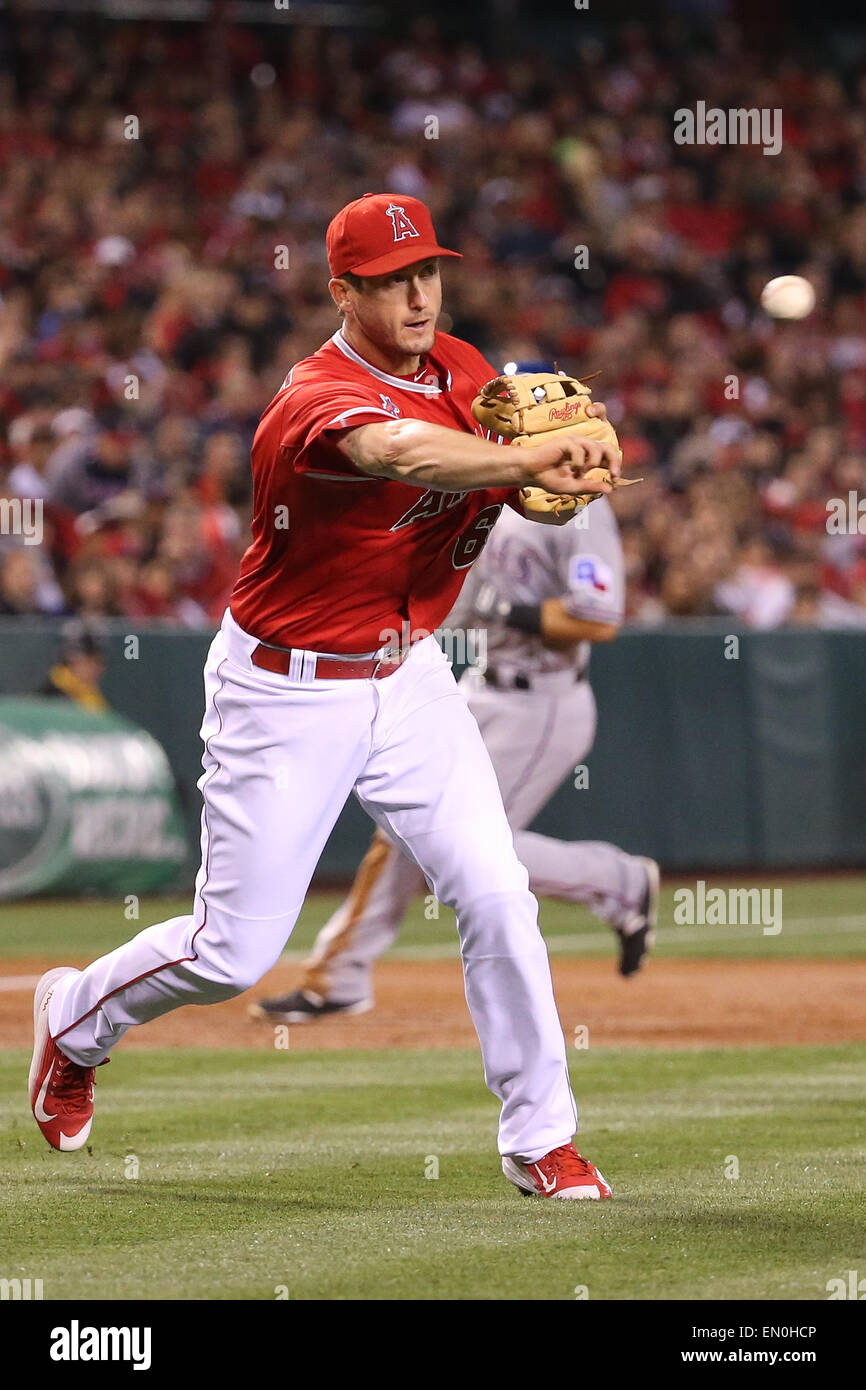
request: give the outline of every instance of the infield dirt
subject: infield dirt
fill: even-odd
[[[866,1041],[866,960],[658,960],[628,982],[616,975],[613,960],[575,960],[559,957],[552,962],[559,1009],[567,1040],[588,1042],[589,1046],[712,1047]],[[406,1048],[423,1049],[473,1045],[476,1040],[465,1002],[459,962],[448,960],[384,961],[376,968],[376,1009],[369,1014],[290,1027],[288,1045],[310,1050]],[[249,1005],[262,995],[284,993],[298,984],[298,964],[280,962],[253,991],[219,1006],[183,1008],[129,1034],[123,1046],[263,1048],[275,1046],[274,1026],[248,1018]],[[33,978],[58,961],[33,958],[0,966],[0,1047],[30,1046]]]

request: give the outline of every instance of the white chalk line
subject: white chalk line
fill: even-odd
[[[760,926],[658,926],[658,941],[665,944],[675,944],[731,942],[731,933],[755,933],[744,938],[750,941],[766,940],[768,944],[787,936],[819,935],[823,930],[842,934],[866,933],[866,914],[824,918],[798,918],[783,922],[782,931],[775,936],[764,937]],[[551,954],[603,950],[613,945],[613,932],[607,931],[575,934],[553,934],[548,939],[548,948]],[[413,960],[451,958],[457,954],[456,936],[447,940],[424,945],[397,946],[388,953],[389,958]],[[0,976],[0,994],[33,990],[41,975],[21,975]],[[280,961],[290,963],[303,961],[309,952],[300,950],[283,952]]]

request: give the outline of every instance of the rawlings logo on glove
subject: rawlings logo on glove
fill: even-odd
[[[492,433],[510,440],[512,447],[536,447],[549,441],[549,432],[574,433],[614,447],[621,456],[616,433],[608,421],[585,413],[592,397],[590,389],[578,379],[557,373],[524,373],[497,377],[484,385],[472,405],[473,417]],[[575,495],[553,494],[542,488],[529,486],[521,489],[521,502],[527,512],[561,514],[581,510],[602,493],[590,492]],[[630,485],[641,480],[615,477],[605,467],[588,470],[586,477],[607,482],[613,488]]]

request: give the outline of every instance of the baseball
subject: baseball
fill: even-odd
[[[815,292],[811,283],[801,276],[788,275],[775,278],[766,284],[761,294],[761,305],[771,317],[779,319],[798,320],[807,317],[812,311],[815,305]]]

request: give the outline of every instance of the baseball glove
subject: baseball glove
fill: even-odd
[[[621,455],[616,432],[607,420],[587,415],[586,410],[591,401],[591,391],[582,381],[564,374],[540,372],[500,376],[486,383],[472,403],[472,412],[475,419],[491,432],[511,441],[512,446],[532,448],[549,440],[550,432],[575,433],[602,443],[612,444]],[[552,494],[542,488],[529,486],[521,490],[521,500],[526,511],[560,515],[582,509],[601,494],[593,492],[574,495]],[[642,480],[615,478],[604,467],[590,470],[586,476],[605,480],[614,488]]]

